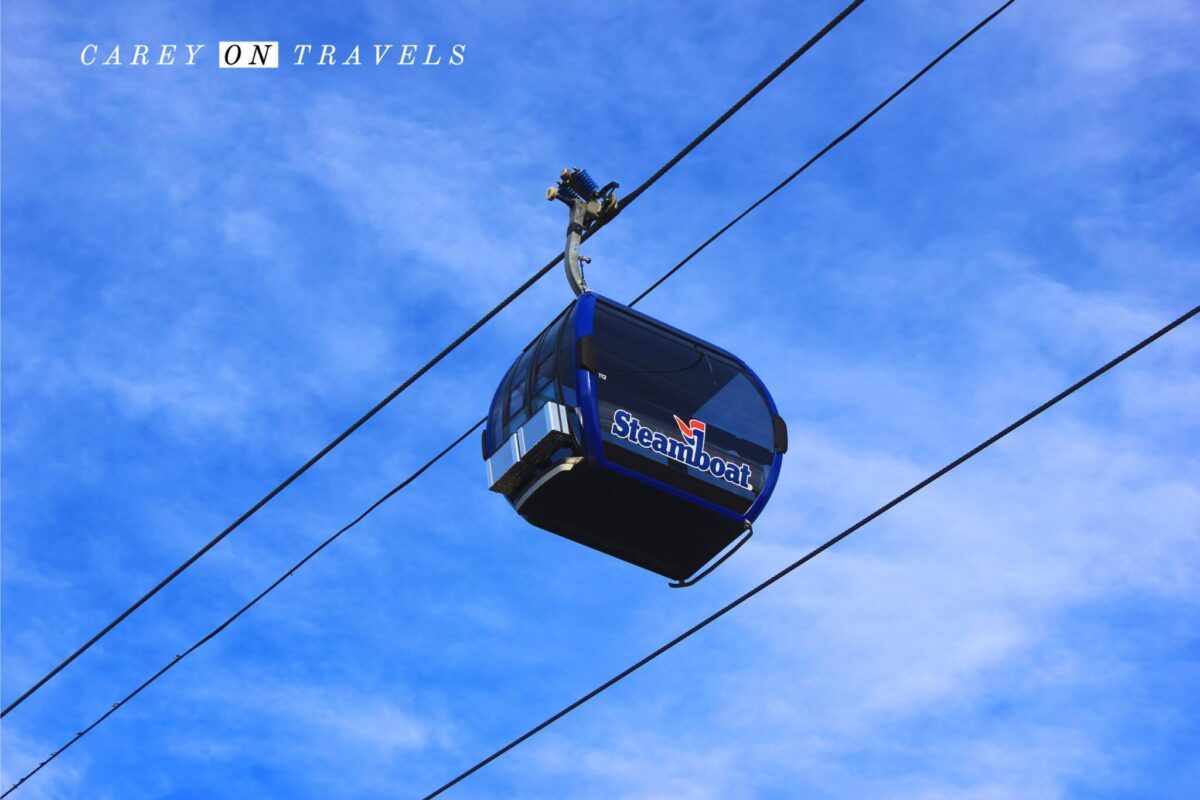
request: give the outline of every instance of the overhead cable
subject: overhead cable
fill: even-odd
[[[822,544],[788,565],[720,609],[525,732],[424,797],[423,800],[431,800],[523,743],[568,714],[700,631],[775,583],[939,479],[1163,336],[1200,312],[1200,306],[1196,306],[1104,365],[941,468]]]
[[[559,254],[540,269],[358,419],[203,546],[3,709],[0,713],[1,719],[36,692],[60,672],[114,629],[146,602],[164,588],[338,446],[509,305],[540,280],[562,261],[563,255]],[[694,139],[621,201],[620,210],[626,208],[710,135],[860,6],[865,0],[853,0],[774,70],[742,97]],[[583,239],[589,238],[612,218],[588,230]]]
[[[304,563],[336,538],[410,483],[420,474],[437,462],[482,425],[485,420],[481,419],[451,444],[423,466],[420,470],[407,478],[372,505],[349,526],[343,529],[299,562]],[[708,238],[703,244],[666,272],[648,288],[631,301],[630,306],[634,305],[658,287],[668,278],[689,262],[696,254],[714,241],[722,233],[728,230],[748,213],[777,192],[795,177],[798,172],[789,176],[782,184],[778,185],[727,224],[715,235]],[[176,661],[172,661],[118,704],[114,706],[82,732],[27,774],[16,784],[0,796],[2,798],[42,768],[66,748],[77,741],[80,737],[93,729],[121,705],[172,667]],[[828,145],[820,150],[817,155],[806,162],[805,167],[809,166],[860,127],[867,120],[894,99],[905,89],[912,85],[915,79],[910,79],[897,92],[893,92],[886,100],[837,137]],[[916,78],[928,72],[930,68],[994,18],[1016,0],[1009,0],[954,43],[917,74]],[[246,610],[283,581],[281,577],[247,606],[237,612],[212,632],[201,639],[186,652],[191,652],[216,635]],[[502,753],[498,752],[491,757],[442,787],[438,792],[443,791]],[[296,568],[294,567],[282,577],[287,577]]]
[[[177,655],[120,700],[112,705],[98,718],[80,731],[3,793],[0,798],[5,797],[69,748],[187,657],[218,635],[295,573],[299,569],[342,535],[354,527],[385,502],[416,479],[480,427],[485,420],[481,420],[470,429],[381,497],[354,519],[322,542],[232,615],[185,650]]]

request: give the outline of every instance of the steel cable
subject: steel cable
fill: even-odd
[[[762,197],[709,238],[681,261],[667,271],[648,288],[631,301],[630,306],[634,305],[663,284],[663,282],[689,262],[694,256],[713,242],[749,213],[775,194],[821,157],[830,151],[901,94],[947,55],[981,29],[1016,0],[1008,0],[951,45],[882,102],[819,151],[800,168],[791,174]],[[243,613],[272,591],[299,567],[305,563],[343,533],[351,528],[423,473],[451,451],[484,423],[486,419],[481,419],[417,471],[388,492],[353,521],[317,547],[266,589],[219,626],[192,645],[184,654],[190,653],[211,639],[223,630]],[[561,712],[494,753],[440,788],[427,797],[434,797],[530,737],[559,718],[598,694],[609,686],[623,678],[677,643],[711,622],[713,618],[726,612],[723,610],[713,617],[703,622],[674,641],[624,672],[601,687],[565,709]],[[0,796],[2,799],[39,771],[52,760],[110,716],[118,708],[174,666],[183,656],[177,656],[118,703],[114,705],[89,726],[79,733],[23,777]],[[1190,314],[1185,316],[1126,354],[1122,359],[1167,331],[1171,327],[1182,323],[1188,317],[1200,309],[1194,309]],[[851,530],[840,535],[820,549],[824,549],[850,534]],[[727,610],[749,598],[745,597],[731,603]],[[876,516],[891,507],[890,505],[874,515]],[[1108,368],[1118,363],[1120,359],[1111,363]],[[815,552],[807,556],[805,560],[817,554]],[[797,564],[790,567],[787,571],[796,568]],[[1098,377],[1099,372],[1091,377]],[[1078,385],[1082,386],[1086,380]]]
[[[1,719],[22,703],[120,624],[146,602],[164,588],[338,446],[520,296],[549,273],[564,258],[560,253],[489,311],[302,465],[127,608],[9,704],[0,713]],[[646,180],[622,200],[620,209],[626,208],[755,96],[830,32],[865,1],[854,0],[775,69]],[[585,240],[614,218],[610,217],[587,231]]]
[[[912,496],[1107,372],[1200,312],[1200,306],[1196,306],[1088,375],[1031,411],[839,533],[646,656],[494,752],[423,798],[430,800],[508,752],[701,630]]]

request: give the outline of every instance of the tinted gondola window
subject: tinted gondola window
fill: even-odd
[[[511,380],[516,363],[515,361],[501,381],[489,412],[486,435],[487,441],[486,450],[489,455],[497,449],[499,445],[509,434],[505,432],[503,415],[507,396],[507,388]]]
[[[548,402],[562,402],[572,406],[575,402],[575,387],[573,347],[574,341],[574,305],[572,304],[521,354],[502,380],[488,417],[486,440],[486,448],[489,455],[506,439]]]
[[[640,319],[616,307],[597,302],[595,324],[598,365],[597,394],[601,431],[606,443],[668,468],[656,470],[655,477],[694,492],[697,480],[750,502],[763,487],[774,457],[774,435],[771,411],[757,383],[733,360],[707,346]]]
[[[569,407],[575,407],[577,403],[575,370],[576,366],[575,349],[576,345],[575,328],[576,305],[574,303],[565,315],[559,335],[557,360],[558,372],[557,380],[561,394],[561,402]]]
[[[514,430],[528,418],[528,410],[526,400],[526,393],[529,376],[529,371],[535,348],[531,345],[522,355],[515,368],[509,385],[506,415],[506,429]]]
[[[544,334],[538,344],[538,351],[531,389],[530,412],[535,412],[548,402],[556,402],[560,399],[557,384],[558,367],[557,362],[559,343],[558,339],[563,321],[561,316]]]

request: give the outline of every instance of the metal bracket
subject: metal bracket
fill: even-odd
[[[570,216],[564,253],[564,265],[568,281],[577,296],[589,291],[583,273],[582,265],[591,261],[579,254],[580,243],[596,229],[604,224],[618,212],[619,202],[614,192],[619,185],[614,181],[601,188],[584,169],[570,168],[562,171],[558,185],[550,187],[546,193],[547,200],[560,200],[570,207]]]
[[[669,589],[686,588],[694,585],[713,571],[740,549],[753,535],[753,529],[751,524],[748,520],[745,524],[745,535],[740,539],[718,559],[700,573],[691,578],[681,581],[669,583]]]

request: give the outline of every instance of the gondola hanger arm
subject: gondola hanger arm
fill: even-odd
[[[570,214],[564,254],[564,267],[568,282],[576,296],[589,291],[581,266],[591,260],[580,255],[579,248],[584,237],[592,230],[604,224],[616,214],[619,208],[619,202],[615,192],[619,185],[613,181],[601,188],[586,170],[578,168],[563,169],[558,185],[549,187],[546,193],[547,200],[559,200],[569,206]]]

